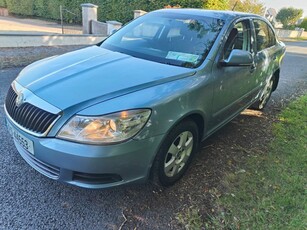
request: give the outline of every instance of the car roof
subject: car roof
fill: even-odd
[[[196,9],[185,9],[179,8],[181,9],[175,8],[177,9],[172,8],[174,9],[162,9],[154,11],[154,12],[173,13],[192,15],[199,16],[205,16],[215,18],[224,19],[224,20],[237,18],[244,17],[260,17],[261,19],[261,16],[254,14],[241,12],[231,11],[214,10]]]

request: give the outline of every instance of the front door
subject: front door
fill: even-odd
[[[219,61],[222,59],[226,60],[233,49],[248,51],[252,53],[252,38],[250,20],[244,20],[236,23],[231,29],[228,34],[228,37],[224,45],[222,57],[215,64],[213,68],[213,72],[215,76],[213,104],[212,106],[213,110],[213,125],[212,129],[214,129],[226,122],[238,113],[244,107],[248,105],[251,100],[250,92],[254,86],[252,85],[255,71],[254,66],[223,66],[219,65]]]

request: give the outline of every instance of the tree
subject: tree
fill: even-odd
[[[262,15],[264,14],[265,8],[263,4],[258,1],[260,0],[229,0],[229,4],[228,9],[236,11],[251,13]]]
[[[306,29],[304,30],[307,31],[307,16],[306,19],[305,17],[300,25],[300,28]]]
[[[183,8],[201,8],[203,3],[203,0],[149,0],[153,2],[155,1],[159,3],[163,2],[164,5],[177,6],[179,6]]]
[[[286,29],[289,26],[294,26],[299,19],[300,18],[301,18],[303,14],[303,10],[301,9],[296,9],[292,7],[288,7],[290,8],[282,8],[278,13],[276,17],[276,20],[279,20],[283,25]]]
[[[203,8],[207,9],[216,10],[224,10],[228,9],[228,0],[205,0],[203,6]]]

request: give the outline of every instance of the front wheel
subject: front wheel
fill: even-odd
[[[164,186],[168,186],[172,185],[181,178],[187,169],[198,147],[199,138],[198,129],[195,123],[190,120],[186,120],[173,128],[164,141],[161,146],[158,153],[153,170],[154,178],[157,178],[159,183]]]
[[[259,99],[250,107],[253,109],[261,110],[265,107],[269,100],[271,96],[273,89],[274,82],[274,78],[273,76],[268,79],[264,88]]]

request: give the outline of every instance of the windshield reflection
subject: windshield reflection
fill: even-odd
[[[208,17],[199,17],[191,15],[187,15],[157,12],[153,12],[131,22],[102,43],[101,47],[117,52],[120,52],[135,57],[166,64],[180,66],[190,68],[196,68],[204,61],[210,50],[224,23],[222,20]]]

